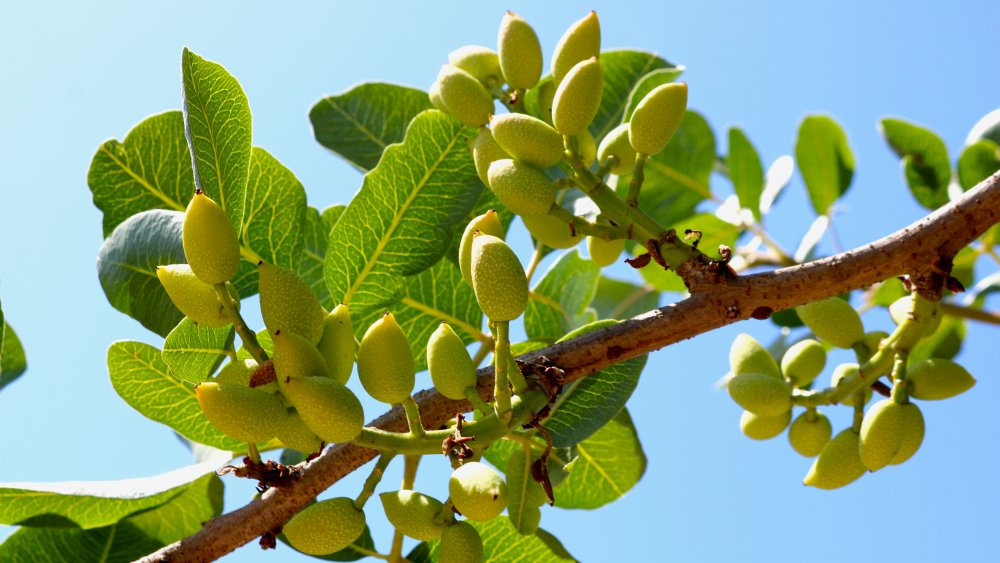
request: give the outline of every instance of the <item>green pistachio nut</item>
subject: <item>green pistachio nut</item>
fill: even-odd
[[[500,85],[504,82],[497,52],[487,47],[475,45],[467,45],[453,51],[447,56],[450,64],[470,74],[484,85],[488,85],[491,80]]]
[[[902,445],[903,437],[905,432],[904,428],[902,411],[903,405],[897,403],[891,399],[884,399],[873,404],[865,414],[860,428],[860,454],[862,462],[866,468],[872,471],[876,471],[888,465],[896,455]]]
[[[614,264],[621,254],[625,246],[625,238],[608,240],[599,237],[587,236],[587,246],[590,259],[597,265],[602,268]]]
[[[511,159],[500,159],[490,164],[488,171],[489,186],[500,201],[512,212],[524,216],[546,214],[555,201],[556,191],[551,181],[538,169],[528,164]]]
[[[841,348],[851,348],[853,344],[864,339],[865,334],[863,324],[856,310],[846,301],[837,297],[833,297],[796,307],[795,310],[804,324],[820,339]]]
[[[789,429],[788,438],[793,449],[798,453],[806,457],[817,457],[830,439],[832,434],[832,426],[829,420],[821,411],[806,411],[797,416]]]
[[[240,245],[235,230],[225,210],[209,197],[199,190],[188,204],[183,222],[182,231],[183,246],[187,262],[198,278],[206,284],[214,285],[228,281],[234,277],[239,267],[240,257]]]
[[[785,414],[791,407],[791,401],[792,389],[785,381],[768,374],[750,372],[734,376],[729,382],[727,388],[734,401],[748,411],[760,416],[773,417]]]
[[[764,373],[780,380],[781,374],[778,364],[768,350],[749,334],[741,333],[734,339],[729,352],[730,369],[734,375],[741,375],[745,373]]]
[[[536,240],[551,248],[560,249],[570,248],[577,245],[583,238],[583,234],[574,230],[572,225],[550,214],[521,217],[527,229]]]
[[[283,394],[294,406],[305,425],[323,441],[334,443],[342,443],[351,441],[359,435],[364,425],[364,415],[363,408],[359,400],[351,390],[342,384],[328,377],[293,377],[284,384]]]
[[[575,64],[558,86],[554,95],[552,112],[554,128],[562,135],[570,136],[579,134],[588,126],[596,115],[599,108],[603,92],[603,74],[597,56]]]
[[[636,107],[629,122],[629,137],[631,145],[637,153],[651,156],[657,154],[663,149],[678,130],[683,120],[687,105],[688,88],[686,83],[668,83],[657,87],[646,94]]]
[[[264,442],[274,437],[276,428],[286,415],[285,406],[278,396],[240,385],[223,385],[213,382],[199,383],[195,388],[196,397],[202,410],[210,422],[224,434],[238,441],[251,442]]]
[[[348,307],[343,304],[338,304],[326,317],[322,335],[316,348],[325,361],[329,376],[343,384],[348,383],[353,367],[358,345],[354,335],[353,329]]]
[[[355,507],[353,499],[342,497],[319,501],[304,508],[289,520],[282,528],[282,532],[290,545],[297,550],[306,554],[319,556],[334,553],[347,547],[360,537],[365,530],[366,522],[365,513]]]
[[[318,436],[307,426],[297,411],[291,411],[281,424],[276,427],[276,436],[286,448],[294,449],[304,453],[309,453],[321,451],[322,446],[322,442]]]
[[[315,377],[329,377],[329,368],[321,353],[311,342],[300,335],[287,331],[282,331],[272,336],[274,344],[273,365],[279,388],[284,391],[288,381],[294,378]]]
[[[468,127],[479,127],[487,123],[489,117],[494,111],[493,98],[480,81],[467,72],[449,64],[445,64],[441,68],[437,77],[440,98],[450,114]]]
[[[555,83],[559,84],[571,69],[578,63],[600,55],[601,34],[599,21],[596,12],[591,11],[588,15],[573,23],[564,33],[555,47],[552,62],[552,75]]]
[[[912,403],[902,404],[901,415],[901,424],[903,428],[903,437],[899,448],[896,453],[890,461],[888,465],[898,465],[906,461],[916,453],[922,443],[925,432],[925,422],[922,413],[917,405]]]
[[[584,166],[589,168],[596,161],[597,148],[596,141],[590,131],[586,128],[576,135],[577,145],[577,155],[579,159]]]
[[[511,89],[527,89],[533,87],[540,79],[543,63],[542,52],[539,40],[533,28],[524,19],[509,10],[502,19],[498,33],[498,57],[503,76]]]
[[[504,230],[496,210],[490,210],[485,213],[474,218],[467,226],[462,235],[459,248],[459,265],[463,277],[468,284],[472,285],[471,267],[472,257],[472,245],[474,234],[478,231],[502,239],[504,238]]]
[[[472,284],[479,306],[491,321],[497,322],[514,320],[524,312],[528,301],[528,286],[524,271],[516,255],[504,241],[496,237],[481,233],[474,236],[472,246],[471,269]]]
[[[486,522],[498,516],[506,507],[508,490],[505,482],[496,470],[480,462],[467,462],[454,470],[449,480],[449,492],[451,500],[456,509],[468,519],[479,522]]]
[[[784,414],[773,417],[765,417],[759,416],[749,411],[743,411],[740,420],[740,428],[742,433],[748,437],[755,440],[767,440],[775,437],[781,434],[788,426],[791,419],[791,410],[787,410]]]
[[[484,185],[489,187],[488,170],[491,163],[497,160],[511,158],[496,141],[491,130],[486,127],[481,127],[477,136],[473,142],[473,156],[478,176]]]
[[[445,105],[440,93],[440,83],[436,81],[428,88],[428,96],[430,101],[434,108],[445,113],[449,113],[446,105]]]
[[[838,434],[826,444],[804,478],[803,484],[827,490],[836,489],[847,485],[861,477],[867,471],[861,460],[859,450],[859,435],[849,427]]]
[[[439,546],[439,563],[482,563],[484,559],[484,550],[482,540],[477,530],[470,523],[463,521],[456,521],[445,527],[440,536],[441,540]]]
[[[555,165],[563,158],[564,146],[561,135],[547,123],[530,115],[519,113],[509,113],[491,116],[490,127],[494,138],[501,148],[514,159],[524,163],[543,168]]]
[[[850,363],[844,363],[838,365],[834,370],[831,376],[831,387],[837,388],[843,379],[854,376],[859,372],[859,364]],[[849,396],[842,400],[840,404],[854,407],[857,400],[856,394]],[[867,404],[872,396],[872,391],[870,387],[864,387],[863,404]]]
[[[174,264],[157,267],[156,274],[174,305],[186,316],[199,325],[209,327],[222,327],[232,324],[232,320],[226,312],[216,293],[215,287],[204,282],[196,276],[188,264]],[[239,296],[231,284],[227,284],[227,288],[237,305],[237,310],[239,305]]]
[[[918,363],[908,369],[906,386],[910,397],[922,400],[939,400],[953,397],[966,391],[975,385],[976,380],[964,367],[951,360],[936,358],[932,358]]]
[[[466,389],[476,387],[476,369],[463,341],[449,324],[441,323],[428,339],[426,355],[428,367],[434,387],[445,397],[456,400],[464,399]]]
[[[266,326],[272,334],[279,332],[293,332],[304,337],[314,345],[319,342],[323,332],[325,319],[327,314],[308,283],[290,269],[262,261],[258,265],[261,315]]]
[[[214,378],[215,382],[221,385],[240,385],[249,388],[251,376],[258,366],[257,362],[252,359],[247,359],[228,362]]]
[[[865,334],[864,343],[870,355],[874,355],[880,348],[883,341],[890,335],[884,331],[870,331]]]
[[[411,395],[415,382],[415,365],[409,341],[404,332],[391,313],[387,312],[368,328],[361,341],[357,359],[359,377],[366,392],[375,399],[390,404],[400,403]]]
[[[610,173],[621,175],[632,173],[636,158],[636,153],[629,140],[629,123],[624,123],[617,126],[605,135],[598,148],[597,155],[597,161],[602,165],[608,162],[609,157],[615,156],[615,163],[610,169]]]
[[[436,516],[443,510],[443,503],[429,496],[410,490],[381,493],[380,498],[386,517],[399,533],[421,541],[432,541],[440,538],[445,527],[444,522],[438,522]]]
[[[813,339],[805,339],[792,345],[784,354],[781,361],[781,372],[794,386],[801,387],[809,385],[824,369],[826,362],[826,352],[821,343]]]
[[[552,111],[554,98],[556,89],[556,83],[550,78],[541,81],[535,88],[538,95],[537,101],[541,119],[552,126]]]
[[[936,306],[931,314],[926,314],[919,318],[915,317],[913,311],[913,299],[912,295],[907,295],[897,300],[889,306],[889,313],[894,322],[898,325],[907,319],[912,319],[924,327],[923,336],[930,336],[936,332],[941,323],[942,316]]]

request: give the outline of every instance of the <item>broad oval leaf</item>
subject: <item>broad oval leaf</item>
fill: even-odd
[[[166,336],[184,316],[173,304],[156,275],[157,266],[186,262],[181,235],[183,214],[177,211],[149,210],[135,215],[119,225],[104,242],[99,252],[97,262],[98,276],[103,290],[111,305],[161,336]]]
[[[316,208],[308,207],[305,214],[303,250],[302,255],[298,268],[298,274],[307,282],[322,304],[328,310],[332,310],[337,304],[331,295],[326,285],[324,277],[324,266],[327,246],[332,229],[345,209],[346,205],[333,205],[320,213]]]
[[[478,531],[483,542],[484,552],[484,561],[511,563],[556,563],[577,561],[554,536],[540,528],[532,535],[520,535],[506,516],[501,515],[485,523],[467,521]],[[440,561],[439,540],[419,544],[406,556],[411,563],[435,563]]]
[[[660,292],[650,285],[646,284],[641,286],[625,281],[609,278],[602,275],[598,281],[597,290],[591,305],[600,319],[610,319],[623,320],[654,309],[659,306]]]
[[[987,139],[981,139],[965,147],[958,160],[958,179],[963,190],[968,190],[987,178],[1000,169],[1000,145]]]
[[[637,84],[649,73],[654,70],[675,68],[675,66],[654,53],[623,49],[605,51],[600,54],[600,65],[602,70],[604,87],[599,109],[589,128],[595,139],[600,140],[612,129],[623,121],[630,95]]]
[[[591,260],[582,258],[576,249],[563,254],[550,268],[532,291],[524,317],[524,326],[529,339],[554,341],[570,331],[583,325],[588,318],[585,314],[586,309],[594,298],[601,269]]]
[[[758,153],[743,131],[736,127],[729,129],[729,153],[726,159],[729,178],[733,185],[741,207],[752,211],[757,220],[761,220],[760,202],[764,187],[764,170]]]
[[[375,167],[387,146],[402,141],[407,127],[412,119],[421,112],[432,107],[427,93],[418,89],[387,83],[363,83],[341,94],[325,97],[315,104],[309,114],[315,138],[321,145],[339,155],[364,172]]]
[[[234,330],[232,326],[218,328],[199,326],[188,318],[184,318],[166,337],[162,354],[163,361],[167,364],[175,376],[186,381],[199,382],[207,380],[225,358],[228,347],[232,345]]]
[[[27,368],[27,364],[25,352],[19,339],[10,325],[4,320],[2,310],[0,310],[0,390],[23,374]]]
[[[882,135],[894,153],[902,159],[905,178],[912,194],[921,205],[932,210],[949,202],[947,191],[951,176],[951,171],[947,149],[942,139],[928,129],[899,119],[885,118],[880,121],[879,128]]]
[[[512,525],[520,534],[533,534],[538,528],[541,516],[539,507],[546,502],[546,497],[541,485],[533,479],[530,468],[533,458],[531,449],[520,447],[510,456],[505,466],[505,479],[508,489],[507,515]]]
[[[649,215],[666,224],[675,223],[691,216],[700,202],[711,197],[709,181],[716,159],[716,141],[711,128],[705,118],[693,111],[687,111],[678,130],[665,149],[650,158],[645,166],[645,178],[640,198],[640,205]]]
[[[800,125],[795,150],[795,157],[804,180],[813,207],[817,214],[826,214],[832,204],[844,194],[849,187],[852,180],[855,163],[846,135],[840,126],[831,117],[820,115],[811,115],[806,117]]]

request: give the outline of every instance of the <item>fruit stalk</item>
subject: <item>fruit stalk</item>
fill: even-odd
[[[401,403],[405,413],[410,430],[410,435],[415,438],[421,438],[427,435],[421,420],[418,405],[412,396],[407,396]]]
[[[497,417],[505,423],[510,422],[512,416],[511,391],[509,387],[508,368],[510,354],[509,349],[509,321],[497,321],[495,325],[495,345],[494,354],[496,370],[494,385],[495,411]]]
[[[391,452],[384,452],[379,456],[374,467],[365,482],[361,491],[353,504],[358,510],[362,510],[367,501],[374,493],[384,474],[385,470],[396,454]]]
[[[644,154],[637,154],[632,173],[632,176],[629,185],[629,189],[626,202],[630,207],[637,208],[641,189],[644,180],[644,169],[649,157]]]
[[[243,346],[260,365],[268,360],[268,356],[257,340],[256,335],[247,325],[237,309],[237,305],[225,285],[225,283],[221,283],[214,286],[219,300],[223,306],[226,313],[233,322],[237,334],[239,334]]]

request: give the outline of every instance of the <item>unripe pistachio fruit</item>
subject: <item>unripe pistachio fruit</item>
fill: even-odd
[[[789,430],[788,439],[793,449],[798,453],[806,457],[813,457],[818,456],[832,435],[832,426],[829,420],[823,413],[816,411],[811,412],[807,411],[800,414],[793,422]]]
[[[318,452],[322,447],[322,442],[318,436],[306,425],[297,411],[291,411],[276,428],[275,437],[279,439],[286,448],[291,448],[304,453]]]
[[[464,343],[448,323],[441,323],[428,339],[427,348],[427,363],[434,387],[445,397],[456,400],[465,399],[465,389],[476,386],[476,369]]]
[[[450,64],[468,73],[485,85],[492,79],[499,85],[504,82],[497,52],[484,46],[472,45],[467,45],[453,51],[447,56]]]
[[[912,403],[902,405],[901,415],[901,423],[904,429],[903,436],[900,446],[896,453],[890,461],[888,465],[898,465],[906,461],[916,453],[922,443],[925,432],[925,422],[922,413],[917,405]]]
[[[603,268],[615,263],[624,249],[625,245],[625,239],[606,240],[599,237],[587,236],[587,243],[588,252],[592,261],[598,266]]]
[[[434,108],[448,114],[448,110],[441,97],[440,90],[440,84],[436,81],[428,88],[428,96],[430,101]]]
[[[603,92],[603,74],[597,57],[592,57],[574,65],[557,87],[553,101],[553,126],[560,134],[569,136],[576,135],[588,126],[596,115],[599,108]]]
[[[327,555],[341,550],[349,546],[364,532],[366,521],[364,512],[356,508],[353,499],[342,497],[317,502],[304,508],[294,516],[283,526],[282,531],[291,546],[301,552],[312,555]]]
[[[588,168],[595,162],[597,151],[596,140],[586,127],[575,136],[577,143],[577,156],[583,165]]]
[[[239,267],[240,257],[240,247],[236,232],[224,209],[198,189],[186,209],[182,230],[183,245],[186,259],[197,277],[206,284],[214,285],[228,281],[234,277]]]
[[[822,489],[830,490],[842,487],[860,478],[866,471],[859,454],[859,436],[851,428],[847,428],[838,434],[826,444],[808,472],[804,480],[804,484]]]
[[[497,160],[511,158],[496,141],[491,130],[486,127],[481,127],[477,136],[473,142],[473,156],[478,176],[484,185],[489,186],[488,174],[488,170],[491,163]]]
[[[527,22],[515,13],[508,10],[502,19],[498,33],[498,54],[500,66],[505,80],[511,89],[529,89],[537,83],[541,75],[543,63],[541,46],[535,31]]]
[[[482,522],[488,521],[499,515],[507,505],[507,486],[503,479],[496,470],[480,462],[467,462],[454,470],[449,481],[449,492],[452,503],[460,513],[471,520]]]
[[[293,377],[284,382],[283,393],[296,409],[307,427],[320,438],[327,442],[339,443],[348,442],[359,435],[364,425],[364,415],[361,403],[351,390],[342,384],[328,377]]]
[[[862,462],[867,469],[876,471],[892,463],[901,463],[913,455],[922,441],[924,431],[923,418],[915,404],[900,404],[891,399],[885,399],[874,404],[865,415],[861,425],[859,451]],[[898,455],[906,443],[907,451],[896,461]],[[907,409],[915,409],[918,414],[906,413]]]
[[[216,293],[214,286],[201,281],[187,264],[174,264],[157,267],[156,274],[174,305],[186,316],[199,325],[210,327],[225,327],[233,322],[225,310]],[[232,285],[228,283],[227,287],[236,304],[238,310],[240,301],[238,295]]]
[[[284,391],[286,383],[292,378],[317,377],[329,377],[329,369],[323,357],[315,346],[302,336],[288,331],[283,331],[271,336],[274,343],[273,366],[280,390]]]
[[[913,317],[913,299],[912,295],[907,295],[897,300],[889,306],[889,313],[894,322],[898,325],[907,319],[912,318],[924,327],[923,336],[929,336],[935,333],[941,323],[942,316],[936,306],[932,315],[924,315],[924,318],[917,318]]]
[[[906,385],[910,397],[923,400],[933,400],[946,399],[961,394],[975,385],[976,381],[972,375],[962,366],[950,360],[937,358],[922,361],[908,369]]]
[[[251,376],[258,366],[257,362],[252,359],[243,360],[231,361],[224,366],[215,377],[214,381],[221,385],[240,385],[249,388]]]
[[[544,168],[555,165],[563,158],[564,146],[561,135],[547,123],[530,115],[519,113],[508,113],[490,116],[490,128],[494,138],[501,148],[514,159],[535,166]]]
[[[488,171],[489,186],[501,202],[512,212],[522,216],[546,214],[555,201],[556,191],[551,181],[538,169],[528,164],[510,159],[500,159],[490,164]]]
[[[543,215],[525,216],[521,218],[527,229],[535,239],[551,248],[559,249],[570,248],[578,244],[583,238],[583,233],[575,232],[571,225],[550,214]]]
[[[615,165],[611,167],[610,172],[619,175],[631,173],[636,159],[636,151],[632,148],[629,138],[629,123],[624,123],[617,126],[605,135],[598,148],[597,157],[598,162],[602,165],[606,163],[609,157],[614,156],[616,160]]]
[[[601,34],[599,21],[596,12],[591,11],[588,15],[572,24],[564,33],[554,49],[552,63],[552,73],[555,83],[559,84],[573,66],[579,62],[600,55]]]
[[[439,563],[481,563],[484,559],[484,551],[481,537],[475,528],[466,521],[456,521],[445,527],[441,534],[441,539],[439,551]]]
[[[475,218],[469,223],[464,231],[460,242],[459,251],[459,264],[462,275],[466,282],[471,286],[472,284],[471,267],[472,255],[472,245],[474,234],[478,231],[498,238],[503,239],[504,235],[503,227],[496,210],[490,210],[485,213]]]
[[[791,399],[792,389],[785,381],[767,374],[750,372],[737,375],[730,380],[727,387],[731,397],[736,402],[745,409],[760,416],[773,417],[785,414],[791,407]]]
[[[357,358],[359,378],[367,393],[377,400],[391,404],[399,403],[411,395],[415,381],[415,365],[409,341],[393,315],[387,312],[369,327],[361,340]]]
[[[328,369],[328,375],[343,384],[347,383],[352,372],[358,345],[354,335],[353,329],[348,307],[343,304],[339,304],[325,317],[323,333],[316,347],[323,358]]]
[[[552,126],[552,110],[556,87],[555,82],[550,78],[541,82],[533,89],[537,91],[538,99],[538,107],[541,119]]]
[[[800,318],[817,337],[840,348],[851,348],[853,344],[864,339],[864,328],[860,317],[855,309],[846,301],[837,297],[833,297],[799,306],[795,309]]]
[[[773,417],[764,417],[756,415],[749,411],[743,411],[740,420],[740,428],[742,433],[748,437],[755,440],[767,440],[775,437],[781,434],[788,426],[791,419],[791,409],[783,414]]]
[[[386,517],[398,532],[421,541],[431,541],[440,538],[445,527],[443,523],[439,523],[434,519],[443,508],[443,503],[429,496],[410,490],[381,493],[380,498]]]
[[[729,354],[730,367],[733,374],[738,376],[747,373],[764,373],[780,380],[781,374],[777,363],[769,351],[750,335],[741,332],[734,340],[731,346]]]
[[[477,127],[484,125],[494,110],[493,98],[480,81],[467,72],[449,64],[444,64],[441,68],[437,77],[440,98],[450,114],[456,118],[466,126]]]
[[[820,342],[812,339],[805,339],[792,345],[784,354],[781,361],[781,370],[784,375],[794,386],[803,387],[812,382],[824,369],[826,361],[826,351]]]
[[[636,107],[629,122],[629,139],[634,150],[638,153],[653,156],[663,149],[678,130],[685,114],[688,94],[687,83],[668,83],[657,87],[646,94]]]
[[[319,342],[323,332],[325,318],[327,314],[309,285],[297,274],[287,268],[261,261],[258,265],[261,315],[266,326],[272,334],[279,332],[293,332],[305,338],[314,345]]]
[[[210,422],[226,435],[238,441],[251,442],[263,442],[275,437],[275,429],[286,415],[285,407],[279,397],[259,390],[237,385],[223,385],[213,382],[199,383],[195,388],[195,393],[202,410]]]
[[[834,370],[831,376],[831,387],[838,387],[843,379],[856,375],[859,369],[859,365],[852,363],[844,363],[837,366]],[[849,406],[855,406],[856,400],[855,393],[842,400],[841,404]],[[864,388],[863,404],[866,404],[872,398],[872,391],[870,386]]]
[[[524,271],[516,255],[502,239],[481,233],[474,235],[472,245],[471,272],[473,287],[479,306],[491,321],[497,322],[514,320],[524,312],[528,301],[528,286]]]

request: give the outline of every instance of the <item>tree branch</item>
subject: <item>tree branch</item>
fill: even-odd
[[[813,262],[771,272],[737,277],[727,273],[729,268],[717,263],[692,264],[684,274],[693,294],[683,301],[648,312],[611,327],[519,357],[526,362],[538,361],[543,356],[566,372],[567,380],[578,379],[613,364],[741,320],[768,317],[771,313],[867,286],[900,275],[909,275],[919,291],[937,300],[956,253],[1000,220],[1000,171],[964,194],[960,199],[897,232],[865,246]],[[317,495],[376,456],[377,451],[350,444],[340,444],[326,450],[321,456],[301,466],[301,477],[286,487],[271,489],[242,508],[213,519],[197,533],[144,558],[144,562],[179,561],[211,561],[264,534],[275,530]],[[457,413],[470,410],[469,402],[448,400],[431,388],[415,395],[422,419],[429,430],[438,428]],[[370,424],[387,430],[405,432],[408,428],[403,410],[397,406]],[[478,392],[488,398],[494,389],[492,368],[479,369]]]

